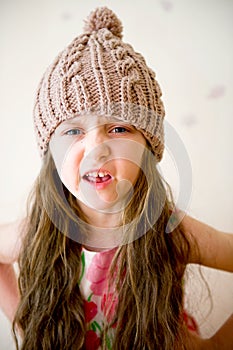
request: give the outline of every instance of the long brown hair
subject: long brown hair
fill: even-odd
[[[177,348],[182,349],[183,324],[181,316],[183,305],[183,275],[190,248],[180,225],[170,234],[166,233],[166,228],[174,206],[169,189],[153,162],[145,155],[143,162],[146,169],[146,176],[142,169],[135,185],[135,191],[124,213],[123,222],[127,227],[123,241],[116,251],[109,273],[109,284],[113,285],[119,300],[115,316],[112,322],[116,324],[113,349],[160,349],[169,350]],[[75,197],[64,187],[59,178],[49,150],[29,201],[28,214],[28,223],[23,245],[19,260],[19,285],[21,300],[13,324],[13,329],[19,329],[22,335],[21,350],[83,349],[85,336],[85,320],[83,306],[83,300],[78,283],[81,271],[81,256],[82,246],[77,236],[85,234],[76,219],[78,214],[85,222],[85,218],[80,211]],[[103,349],[110,326],[106,324],[103,334]],[[17,348],[19,349],[17,338],[15,335]],[[72,236],[75,231],[76,239]]]

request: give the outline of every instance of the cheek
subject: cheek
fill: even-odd
[[[132,170],[130,175],[131,175],[132,183],[134,186],[138,178],[140,171],[140,167],[138,165],[134,164],[132,167]]]
[[[140,171],[140,165],[134,163],[128,160],[122,160],[120,165],[119,165],[122,170],[121,179],[124,179],[128,181],[133,185],[135,185],[136,182]]]
[[[80,164],[82,160],[82,152],[77,152],[77,149],[71,149],[66,154],[61,165],[60,174],[61,179],[63,183],[68,189],[70,188],[72,189],[77,186],[79,182]]]

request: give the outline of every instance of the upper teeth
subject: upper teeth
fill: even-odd
[[[108,173],[106,172],[91,172],[87,174],[86,175],[86,176],[91,177],[103,177],[108,175]]]

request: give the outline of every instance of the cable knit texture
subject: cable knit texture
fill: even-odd
[[[84,33],[74,39],[69,46],[60,53],[44,74],[38,89],[34,110],[34,123],[41,156],[43,157],[47,150],[52,133],[61,122],[79,115],[94,113],[100,115],[113,116],[133,125],[142,132],[151,145],[157,160],[161,160],[164,147],[164,138],[163,121],[165,113],[163,104],[161,100],[161,90],[155,78],[155,74],[147,65],[142,55],[134,51],[131,45],[122,42],[122,24],[115,14],[109,9],[105,7],[101,7],[92,12],[85,23]]]

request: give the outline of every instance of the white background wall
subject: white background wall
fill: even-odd
[[[120,17],[124,26],[124,40],[132,45],[145,56],[148,64],[155,70],[163,92],[163,98],[167,113],[166,118],[173,126],[183,141],[191,161],[193,180],[192,196],[187,210],[190,214],[215,227],[233,233],[233,179],[233,167],[232,163],[233,145],[232,133],[233,129],[233,43],[233,0],[138,0],[124,1],[32,0],[0,0],[0,119],[1,123],[0,136],[1,161],[0,182],[0,221],[5,222],[23,215],[25,200],[40,167],[40,162],[34,138],[32,123],[32,112],[35,90],[45,69],[58,52],[82,31],[83,21],[92,9],[100,5],[107,5]],[[187,290],[190,306],[200,323],[202,334],[209,337],[233,311],[233,274],[203,269],[210,287],[214,303],[212,312],[208,314],[209,302],[206,298],[206,289],[199,277],[190,278]],[[176,195],[178,183],[178,170],[166,151],[161,166]],[[10,333],[10,325],[2,313],[0,316],[0,350],[14,349]]]

